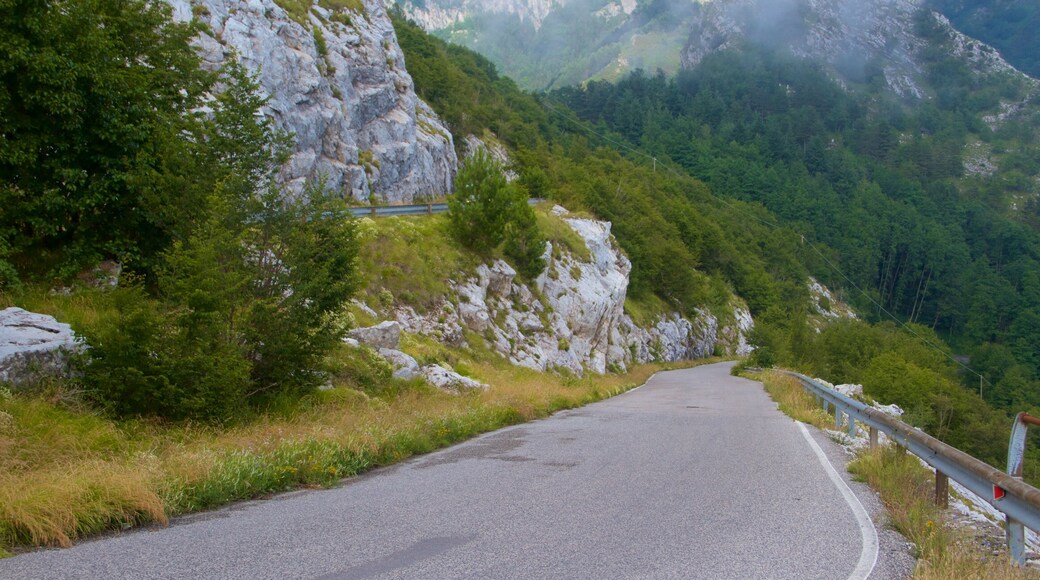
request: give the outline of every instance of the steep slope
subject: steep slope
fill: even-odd
[[[169,0],[177,20],[199,19],[207,29],[196,41],[207,65],[216,68],[234,52],[249,70],[259,74],[259,82],[269,98],[265,111],[279,128],[295,133],[295,151],[280,177],[298,191],[307,179],[325,177],[328,186],[358,201],[403,202],[441,196],[450,191],[457,164],[451,135],[428,106],[417,97],[390,21],[381,3],[373,0],[354,3],[324,1],[299,9],[294,2],[269,0]],[[290,14],[281,4],[293,9]]]
[[[928,0],[928,6],[947,16],[958,29],[997,48],[1005,59],[1021,70],[1035,77],[1040,77],[1040,47],[1035,39],[1036,32],[1040,27],[1040,5],[1031,0]]]
[[[472,0],[401,0],[397,3],[407,17],[439,37],[481,52],[523,87],[538,90],[571,85],[593,78],[614,79],[637,68],[675,73],[679,67],[679,55],[698,7],[698,3],[688,0],[522,0],[479,2]]]
[[[922,13],[926,4],[920,0],[873,0],[865,2],[849,0],[719,0],[706,4],[692,30],[682,56],[683,68],[694,69],[708,54],[738,46],[745,42],[788,51],[800,57],[827,64],[838,78],[847,83],[867,83],[880,74],[892,92],[905,97],[922,98],[928,96],[930,87],[926,77],[924,52],[929,48],[929,40],[921,35],[921,19],[937,19],[937,34],[950,43],[952,55],[968,63],[978,72],[1020,74],[991,47],[966,37],[955,29],[941,15]]]
[[[600,374],[650,362],[669,362],[704,358],[718,354],[745,356],[751,352],[746,339],[755,322],[741,301],[733,296],[717,316],[706,309],[697,309],[688,317],[674,311],[664,312],[639,324],[625,310],[632,265],[611,234],[612,223],[574,216],[557,205],[550,210],[541,208],[543,222],[569,228],[577,235],[572,249],[559,241],[550,241],[546,251],[547,269],[534,280],[525,280],[507,263],[499,258],[467,272],[443,272],[445,293],[432,298],[431,304],[422,314],[405,300],[393,308],[381,307],[376,295],[367,297],[372,307],[383,312],[375,318],[394,318],[405,331],[436,338],[447,346],[460,347],[482,342],[514,364],[541,371],[564,370],[580,375],[587,371]],[[419,237],[431,238],[438,234],[437,225],[401,223],[368,224],[381,237]]]

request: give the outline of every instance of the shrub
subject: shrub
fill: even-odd
[[[461,167],[456,179],[456,192],[449,200],[449,218],[452,235],[463,245],[477,252],[488,254],[504,243],[503,253],[515,262],[520,273],[525,277],[534,278],[544,270],[546,264],[542,257],[545,250],[545,240],[541,233],[535,213],[528,204],[526,190],[506,181],[501,164],[483,149],[478,149]]]
[[[244,401],[249,382],[249,368],[236,344],[222,335],[212,316],[188,311],[174,313],[158,301],[148,298],[139,284],[114,290],[112,297],[118,309],[117,317],[101,320],[85,332],[90,349],[90,361],[83,368],[83,377],[92,399],[113,414],[124,416],[137,415],[157,415],[173,419],[196,418],[212,420],[226,418],[234,414]]]

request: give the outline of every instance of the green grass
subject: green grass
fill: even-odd
[[[664,315],[673,311],[660,297],[652,294],[644,294],[637,297],[630,295],[626,296],[624,310],[638,326],[647,327],[653,325]]]
[[[560,249],[565,249],[582,261],[587,261],[591,259],[591,253],[584,241],[566,222],[563,218],[555,215],[548,208],[538,207],[536,213],[539,227],[546,239],[554,245],[554,252]]]
[[[450,291],[448,281],[452,279],[464,279],[481,263],[479,258],[462,250],[451,238],[447,229],[448,221],[445,215],[421,217],[396,217],[361,220],[364,239],[360,260],[366,278],[364,293],[369,300],[378,296],[383,289],[389,291],[397,302],[407,303],[423,313],[437,305]]]
[[[781,411],[796,420],[824,429],[833,427],[833,418],[819,407],[813,397],[807,393],[799,382],[792,377],[778,372],[769,370],[758,374],[754,379],[762,381],[766,391],[778,405]]]
[[[309,28],[309,16],[311,9],[313,3],[309,0],[275,0],[276,4],[285,10],[291,19],[304,26]]]
[[[319,0],[319,5],[332,10],[347,10],[358,13],[363,15],[368,14],[362,1],[363,0]]]
[[[970,578],[1003,579],[1036,578],[1035,570],[1012,567],[1007,553],[991,554],[988,548],[979,547],[966,531],[951,526],[944,511],[934,505],[934,474],[923,466],[915,456],[893,445],[863,452],[848,465],[848,470],[859,479],[868,483],[879,495],[886,508],[891,525],[913,544],[918,563],[913,578],[926,579],[953,579]]]

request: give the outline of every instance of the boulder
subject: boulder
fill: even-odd
[[[486,390],[490,387],[485,384],[461,375],[438,365],[433,364],[425,366],[421,369],[421,373],[428,383],[437,388],[444,390],[453,392],[475,390]]]
[[[848,397],[855,397],[863,395],[863,386],[858,384],[840,384],[834,386],[834,390]]]
[[[51,316],[29,312],[20,308],[12,307],[0,311],[0,381],[12,384],[16,386],[25,384],[46,376],[59,376],[68,374],[70,357],[82,351],[85,347],[77,338],[69,325],[59,322]]]
[[[401,351],[393,349],[381,348],[378,351],[380,355],[390,363],[394,367],[393,377],[402,380],[410,380],[420,376],[421,369],[416,359]]]
[[[354,329],[348,332],[349,337],[355,339],[360,343],[376,349],[399,349],[401,329],[399,322],[394,321],[386,321],[374,326]]]

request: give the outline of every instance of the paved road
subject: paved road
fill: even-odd
[[[729,363],[658,374],[645,387],[607,401],[493,433],[460,445],[351,480],[336,489],[293,493],[177,520],[168,528],[130,533],[87,542],[66,550],[43,550],[0,561],[0,578],[458,578],[848,578],[874,555],[863,551],[864,532],[846,498],[797,424],[777,411],[758,383],[728,376]]]

